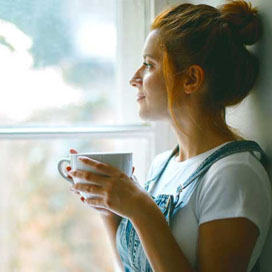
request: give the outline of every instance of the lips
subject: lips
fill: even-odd
[[[144,99],[146,97],[143,95],[137,95],[137,102]]]
[[[137,99],[144,98],[146,96],[142,94],[137,94]]]

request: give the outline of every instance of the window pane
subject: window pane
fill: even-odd
[[[132,71],[137,67],[133,62],[133,70],[121,65],[123,57],[130,64],[130,58],[140,57],[145,33],[144,24],[145,0],[124,1],[120,0],[82,0],[78,1],[70,0],[24,0],[18,1],[0,0],[0,69],[1,75],[0,126],[33,125],[39,124],[46,125],[68,125],[77,123],[98,124],[115,124],[127,121],[123,119],[122,102],[119,101],[125,91],[126,104],[133,102],[134,111],[133,116],[126,122],[139,121],[136,112],[136,91],[130,87],[128,81]],[[134,11],[127,19],[123,14]],[[133,32],[133,40],[125,38]],[[130,55],[134,57],[126,55],[127,48],[131,48]],[[130,75],[123,73],[124,69],[130,71]]]
[[[136,168],[135,173],[140,182],[144,182],[145,176],[149,165],[144,163],[150,160],[147,150],[150,145],[149,140],[142,138],[137,138],[137,145],[134,139],[102,139],[89,141],[85,139],[74,140],[50,140],[28,141],[24,140],[0,141],[1,158],[0,170],[1,174],[0,193],[0,271],[18,271],[22,272],[35,271],[82,272],[93,271],[97,272],[114,271],[113,254],[102,222],[97,212],[87,207],[80,202],[79,197],[70,192],[68,183],[57,173],[57,162],[62,158],[68,156],[68,150],[72,147],[81,152],[98,151],[133,152],[133,164]]]

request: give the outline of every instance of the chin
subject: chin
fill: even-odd
[[[138,113],[139,116],[142,120],[147,121],[162,121],[169,120],[169,113],[162,110],[156,108],[148,111],[148,109],[146,108],[141,108],[140,106]]]
[[[145,114],[140,112],[139,115],[140,118],[144,121],[148,121],[152,122],[157,121],[161,121],[162,119],[161,117],[148,114]]]

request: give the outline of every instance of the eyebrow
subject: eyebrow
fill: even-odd
[[[145,54],[144,53],[143,58],[149,57],[155,60],[157,59],[152,55],[150,54]]]

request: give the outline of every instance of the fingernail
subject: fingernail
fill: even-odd
[[[68,171],[70,171],[72,168],[69,166],[67,166],[66,169]]]
[[[75,149],[71,148],[70,149],[70,153],[72,154],[76,154],[77,153]]]
[[[81,197],[81,201],[84,202],[85,202],[85,198],[83,197]]]

